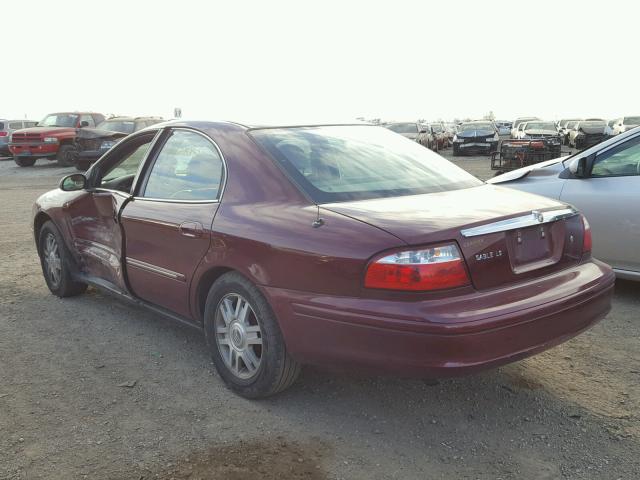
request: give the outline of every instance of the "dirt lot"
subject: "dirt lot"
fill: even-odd
[[[640,284],[619,281],[611,315],[595,328],[562,346],[522,362],[474,376],[437,382],[354,376],[307,368],[294,388],[268,401],[247,401],[228,392],[214,372],[203,340],[197,333],[118,302],[94,290],[73,299],[60,300],[50,295],[42,278],[29,226],[31,206],[37,195],[53,187],[67,170],[41,160],[32,168],[18,168],[9,160],[0,162],[0,244],[2,259],[0,274],[0,479],[245,479],[389,479],[637,479],[640,474]],[[455,162],[482,178],[490,177],[487,157],[461,157]]]

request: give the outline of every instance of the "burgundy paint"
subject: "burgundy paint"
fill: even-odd
[[[168,309],[201,325],[200,287],[208,272],[222,268],[238,271],[260,287],[275,312],[289,350],[300,361],[381,369],[415,375],[438,375],[459,373],[508,362],[537,352],[568,339],[604,317],[609,310],[614,277],[608,266],[581,255],[582,235],[576,218],[548,227],[549,242],[535,246],[540,251],[518,252],[512,232],[464,239],[459,230],[528,213],[534,209],[563,206],[554,200],[487,185],[459,191],[316,206],[288,180],[278,166],[252,141],[243,126],[230,123],[174,123],[170,125],[198,129],[213,138],[225,157],[228,177],[221,203],[186,204],[136,199],[103,203],[93,198],[105,194],[52,191],[38,199],[34,214],[48,214],[59,226],[74,256],[80,260],[84,274],[110,279],[125,292]],[[367,264],[374,255],[410,246],[422,246],[445,241],[457,242],[463,253],[474,285],[446,291],[411,293],[364,289],[363,278]],[[114,268],[109,272],[91,263],[78,245],[79,237],[108,246],[122,238],[120,254],[183,275],[185,280],[171,279],[130,266]],[[546,252],[557,257],[546,266],[530,270],[530,262]],[[496,260],[476,261],[476,254],[503,248],[506,254]],[[323,227],[312,227],[319,215],[324,221]],[[108,220],[109,214],[118,216],[118,222]],[[575,243],[566,243],[572,234]]]

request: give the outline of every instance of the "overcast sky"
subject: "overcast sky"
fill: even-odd
[[[342,121],[360,117],[402,120],[479,117],[492,110],[499,119],[533,114],[550,119],[568,116],[600,116],[608,118],[629,114],[640,115],[638,88],[638,2],[496,1],[308,1],[117,1],[6,1],[2,1],[2,64],[0,80],[0,117],[40,118],[49,112],[65,110],[92,110],[104,113],[172,116],[173,107],[181,107],[185,118],[234,120],[243,122]]]

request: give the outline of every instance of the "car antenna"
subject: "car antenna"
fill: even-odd
[[[317,209],[317,216],[316,220],[312,223],[312,227],[314,228],[318,228],[324,225],[326,223],[325,222],[320,216],[320,209],[319,205],[316,205]]]

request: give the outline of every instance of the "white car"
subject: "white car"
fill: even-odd
[[[537,120],[541,120],[537,117],[519,117],[513,122],[511,130],[511,138],[517,138],[516,133],[521,123],[529,121]]]
[[[612,131],[612,135],[617,135],[633,128],[640,126],[640,116],[631,116],[627,117],[622,117],[617,119],[613,121]]]
[[[528,139],[552,137],[559,137],[558,131],[554,122],[548,121],[528,121],[530,122],[521,123],[516,134],[518,139]]]

